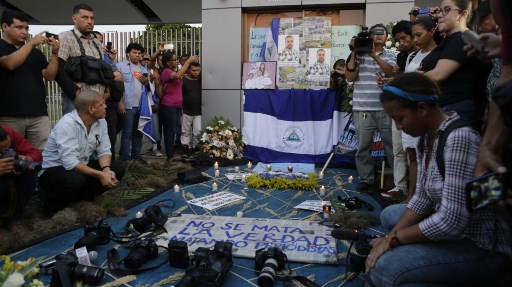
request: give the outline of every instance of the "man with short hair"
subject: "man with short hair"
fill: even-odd
[[[325,76],[330,74],[330,70],[329,66],[325,61],[325,50],[323,49],[318,49],[316,53],[316,61],[314,64],[310,66],[308,71],[308,75],[321,75]]]
[[[193,150],[197,145],[197,138],[201,132],[202,97],[201,80],[200,76],[201,70],[201,65],[196,62],[190,64],[189,69],[189,73],[182,79],[183,83],[182,87],[183,99],[182,110],[181,143],[185,150]]]
[[[106,106],[104,98],[97,92],[90,90],[85,90],[78,93],[75,100],[76,109],[62,117],[51,132],[48,142],[43,152],[43,169],[39,178],[39,182],[41,189],[41,196],[45,209],[54,212],[64,208],[70,204],[82,200],[90,200],[109,189],[117,186],[118,182],[124,175],[124,171],[121,166],[111,161],[110,141],[108,135],[107,124],[104,119],[106,114]]]
[[[48,116],[46,100],[46,91],[43,79],[54,80],[58,70],[58,61],[59,41],[53,37],[47,38],[44,32],[35,35],[30,41],[26,42],[29,33],[28,16],[21,12],[7,9],[2,12],[1,21],[3,33],[3,38],[0,42],[0,84],[3,94],[0,98],[0,124],[6,124],[18,132],[21,136],[27,138],[38,150],[43,150],[50,132],[51,126]],[[49,63],[41,51],[35,47],[41,44],[47,44],[51,47],[52,55]]]
[[[293,48],[294,44],[294,37],[290,35],[287,35],[285,39],[285,48],[280,52],[278,57],[279,61],[284,62],[296,62],[298,63],[300,58],[299,53],[298,51]]]
[[[62,113],[65,114],[75,109],[74,99],[81,90],[93,90],[103,96],[105,100],[110,97],[109,89],[107,83],[88,83],[72,79],[71,75],[66,70],[66,62],[68,62],[73,58],[82,56],[80,42],[84,48],[85,55],[98,59],[102,59],[102,44],[95,38],[93,33],[95,20],[93,8],[86,4],[79,4],[74,6],[72,19],[74,23],[74,28],[70,31],[66,31],[59,34],[60,47],[59,52],[59,71],[56,79],[63,92],[62,95]]]
[[[26,205],[31,197],[35,192],[37,181],[37,170],[22,172],[17,171],[15,167],[15,158],[6,153],[12,152],[11,149],[18,154],[18,159],[25,160],[29,162],[42,162],[42,154],[38,150],[17,132],[6,125],[0,127],[0,218],[3,218],[7,226],[12,220],[20,218],[23,214]]]

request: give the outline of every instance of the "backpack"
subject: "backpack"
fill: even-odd
[[[448,137],[453,130],[463,127],[468,126],[466,122],[459,118],[447,125],[444,131],[439,131],[439,138],[437,148],[435,152],[436,154],[436,163],[439,171],[444,181],[445,177],[445,171],[444,152],[445,144]],[[423,155],[424,149],[425,135],[420,137],[420,144],[418,147],[418,151],[420,155]]]

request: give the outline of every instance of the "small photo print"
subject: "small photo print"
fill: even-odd
[[[243,64],[242,79],[242,89],[274,89],[277,87],[275,82],[276,78],[277,62],[247,62]]]

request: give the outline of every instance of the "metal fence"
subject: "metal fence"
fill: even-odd
[[[133,42],[141,44],[146,49],[146,53],[152,55],[158,48],[160,43],[173,44],[175,50],[178,56],[186,54],[197,55],[201,55],[201,27],[192,27],[188,28],[167,30],[153,30],[137,32],[104,32],[104,43],[109,42],[113,42],[113,47],[117,49],[117,59],[119,62],[126,59],[125,49],[128,44]],[[49,118],[53,125],[59,120],[62,115],[60,89],[58,85],[55,81],[45,81],[47,92],[47,101]],[[47,46],[41,46],[40,48],[49,59],[50,52]]]

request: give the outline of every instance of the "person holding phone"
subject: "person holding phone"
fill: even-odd
[[[439,172],[435,150],[439,143],[440,133],[459,117],[455,112],[444,114],[438,104],[440,91],[436,83],[420,73],[407,73],[397,77],[388,85],[384,86],[380,98],[385,111],[395,120],[398,128],[414,136],[426,135],[418,145],[424,152],[418,152],[418,175],[416,191],[413,197],[407,205],[395,205],[396,211],[402,215],[386,236],[372,241],[372,248],[366,260],[366,273],[370,272],[372,283],[377,286],[472,286],[507,274],[512,266],[512,228],[500,217],[492,206],[485,207],[471,213],[469,211],[464,190],[467,181],[472,178],[477,159],[480,138],[477,132],[467,126],[454,129],[447,138],[444,148],[444,178]]]

